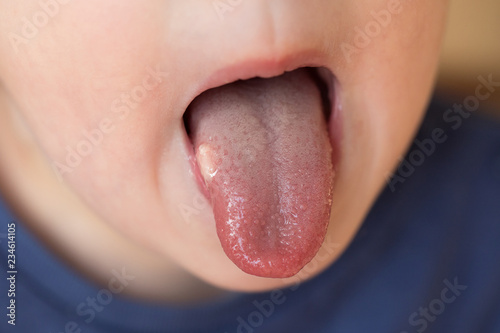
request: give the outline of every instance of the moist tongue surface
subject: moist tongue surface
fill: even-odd
[[[274,78],[266,79],[257,78],[244,81],[238,81],[203,93],[191,104],[188,115],[188,124],[199,167],[210,195],[219,239],[226,254],[239,268],[250,274],[266,277],[288,277],[295,274],[314,257],[323,242],[328,224],[332,199],[332,188],[334,173],[332,163],[332,149],[329,140],[320,92],[308,70],[300,69]]]

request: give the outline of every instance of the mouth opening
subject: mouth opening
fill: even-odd
[[[328,123],[330,119],[332,113],[333,107],[332,99],[333,93],[333,81],[332,79],[333,75],[330,70],[324,67],[301,67],[294,70],[304,69],[308,71],[317,86],[320,93],[323,109],[323,114],[326,122]],[[192,101],[186,110],[183,115],[183,121],[186,132],[189,138],[191,138],[191,131],[189,123],[190,111]],[[245,80],[239,80],[234,82],[243,81],[247,81]],[[209,89],[209,90],[218,88],[217,87]],[[261,78],[256,76],[253,78]],[[227,85],[232,83],[228,83]]]
[[[333,191],[335,151],[331,144],[328,125],[332,111],[332,75],[325,67],[302,67],[275,77],[240,80],[205,91],[193,100],[182,117],[193,151],[193,170],[201,190],[212,204],[217,233],[223,249],[230,260],[246,273],[262,277],[283,278],[295,275],[315,256],[324,240],[329,222]]]

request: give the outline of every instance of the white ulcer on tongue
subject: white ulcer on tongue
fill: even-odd
[[[333,180],[332,150],[329,139],[319,90],[307,70],[301,69],[272,79],[255,79],[237,82],[205,92],[192,103],[188,112],[188,123],[199,167],[210,194],[218,235],[225,253],[239,268],[250,274],[267,277],[288,277],[295,274],[314,257],[325,237],[330,215]]]
[[[215,163],[215,156],[213,150],[208,143],[203,143],[197,148],[196,156],[201,173],[208,185],[217,173],[217,167]]]

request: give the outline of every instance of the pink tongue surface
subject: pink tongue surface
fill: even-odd
[[[332,152],[319,89],[308,70],[300,69],[274,78],[266,79],[257,78],[233,83],[207,91],[194,100],[189,109],[187,120],[199,167],[210,195],[219,239],[226,254],[239,268],[250,274],[265,277],[288,277],[294,275],[315,256],[325,237],[330,214],[333,178]]]

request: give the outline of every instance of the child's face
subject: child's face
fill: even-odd
[[[37,141],[47,160],[63,179],[102,220],[133,241],[163,254],[202,279],[223,287],[251,290],[260,290],[283,285],[287,280],[255,277],[242,272],[224,254],[214,226],[213,214],[194,177],[189,158],[189,142],[182,116],[195,97],[207,89],[240,79],[281,75],[283,71],[307,66],[327,68],[334,78],[329,84],[332,115],[329,120],[330,140],[338,149],[331,215],[324,250],[315,257],[303,276],[313,276],[334,261],[350,241],[418,126],[433,83],[444,19],[445,1],[427,0],[325,0],[303,1],[278,0],[266,1],[247,0],[121,1],[49,1],[45,9],[36,1],[0,2],[0,82]]]

